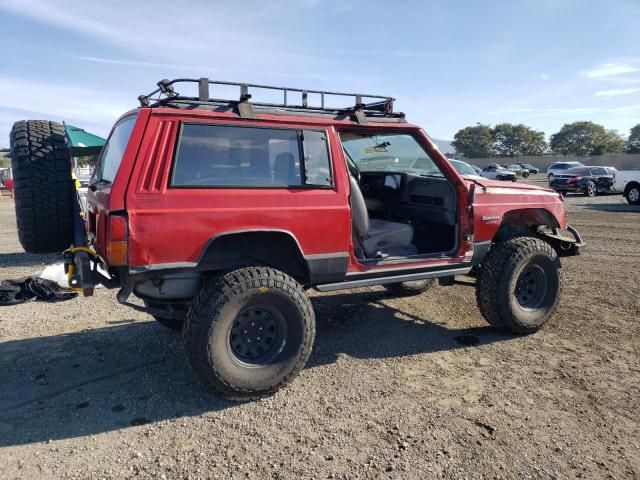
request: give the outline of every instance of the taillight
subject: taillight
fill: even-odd
[[[126,217],[117,214],[109,215],[109,226],[107,236],[106,254],[108,263],[111,266],[121,266],[127,264],[127,231],[128,229]]]

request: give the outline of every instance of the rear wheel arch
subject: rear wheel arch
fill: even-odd
[[[636,188],[640,189],[640,183],[635,181],[629,181],[625,187],[624,194],[626,196],[627,196],[630,190],[635,187]]]
[[[277,230],[252,230],[248,231],[228,232],[211,238],[204,249],[198,262],[197,269],[205,271],[226,270],[258,265],[270,266],[286,273],[304,285],[310,283],[310,275],[309,268],[298,242],[291,232]]]
[[[636,181],[629,182],[625,188],[624,195],[630,205],[640,205],[640,183]]]

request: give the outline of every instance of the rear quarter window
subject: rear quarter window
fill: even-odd
[[[133,116],[122,120],[115,126],[109,138],[102,151],[94,176],[96,181],[113,182],[117,173],[130,138],[133,129],[137,120],[137,116]]]

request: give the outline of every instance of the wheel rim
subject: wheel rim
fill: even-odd
[[[533,310],[539,308],[544,302],[548,288],[548,282],[543,268],[538,265],[529,265],[520,274],[516,283],[516,288],[514,294],[519,305],[526,310]]]
[[[596,188],[594,184],[589,184],[587,187],[588,191],[588,195],[590,196],[594,196],[595,194]]]
[[[640,189],[633,187],[635,188],[630,189],[628,196],[629,200],[632,202],[638,202],[639,199],[640,201]]]
[[[285,344],[286,332],[286,324],[283,316],[279,311],[268,306],[253,306],[244,309],[237,315],[230,330],[228,343],[230,352],[237,361],[245,365],[259,366],[271,364],[282,350]]]

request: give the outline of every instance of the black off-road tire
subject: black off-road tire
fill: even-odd
[[[626,188],[624,195],[627,201],[631,205],[640,205],[640,187],[637,183],[633,183]]]
[[[73,204],[76,193],[75,185],[71,175],[71,157],[63,126],[55,122],[32,120],[15,122],[11,131],[10,142],[14,183],[15,207],[19,241],[27,253],[52,253],[65,250],[71,245],[73,237]]]
[[[407,296],[418,295],[425,292],[431,288],[437,282],[433,279],[424,279],[420,280],[410,281],[383,285],[386,290],[391,294],[395,296]]]
[[[183,334],[190,365],[196,374],[222,396],[236,400],[256,398],[272,394],[290,382],[303,368],[310,355],[315,336],[315,316],[312,305],[302,286],[287,274],[269,267],[248,267],[229,272],[207,280],[193,301],[187,315]],[[263,352],[254,357],[252,349],[262,341]],[[256,330],[264,322],[266,335]],[[276,328],[271,330],[270,321]],[[273,335],[270,342],[267,335]],[[256,327],[252,321],[256,317]]]
[[[170,318],[158,315],[151,314],[152,317],[160,324],[172,330],[177,331],[182,331],[185,321],[184,319]],[[164,306],[160,303],[156,303],[151,301],[144,300],[145,306],[152,308],[161,308]]]
[[[476,298],[480,311],[487,322],[498,329],[518,334],[530,334],[542,328],[556,310],[559,302],[563,280],[560,261],[554,249],[546,242],[538,238],[519,236],[493,245],[483,261],[476,289]]]

